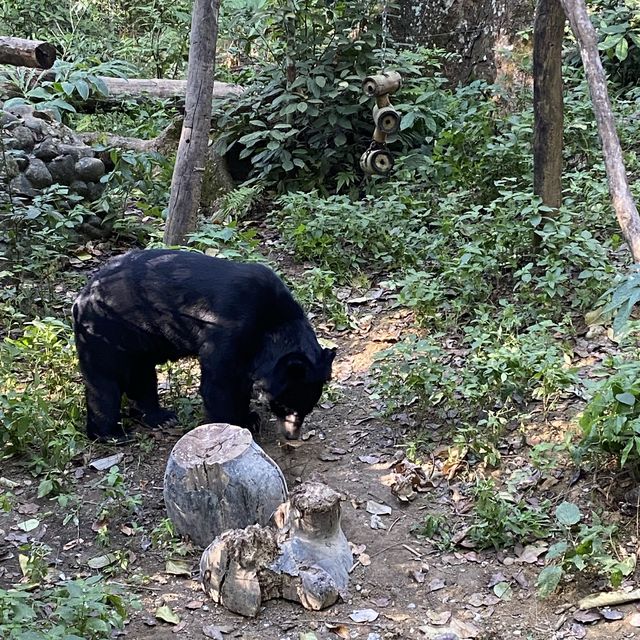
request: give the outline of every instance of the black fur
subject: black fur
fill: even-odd
[[[324,383],[329,380],[335,351],[321,347],[302,309],[282,282],[270,269],[262,265],[232,262],[185,251],[167,250],[133,251],[111,260],[96,274],[79,295],[73,306],[74,329],[81,371],[85,380],[87,408],[87,430],[89,437],[103,441],[125,438],[120,412],[122,394],[127,396],[134,416],[151,428],[175,421],[175,414],[159,407],[155,365],[187,356],[198,356],[201,368],[201,391],[207,421],[251,426],[253,420],[249,407],[254,385],[262,391],[289,438],[298,438],[302,420],[314,407],[320,397]]]

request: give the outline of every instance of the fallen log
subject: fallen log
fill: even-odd
[[[186,80],[155,79],[128,79],[100,77],[105,83],[109,91],[109,98],[133,98],[146,96],[159,99],[172,98],[184,98],[186,94]],[[241,86],[223,82],[215,81],[213,91],[213,99],[240,95],[245,90]]]
[[[157,152],[164,155],[168,155],[174,152],[177,146],[182,124],[182,120],[178,118],[168,125],[157,137],[149,139],[144,139],[122,136],[114,134],[102,132],[81,132],[76,134],[86,145],[100,144],[110,147],[140,152]]]
[[[194,543],[202,547],[207,546],[216,536],[229,529],[241,528],[254,524],[266,525],[277,507],[287,498],[286,482],[279,467],[253,440],[249,430],[227,424],[208,424],[200,426],[184,435],[175,445],[169,457],[164,478],[164,498],[168,515],[180,534],[189,536]]]
[[[109,92],[106,96],[94,94],[88,99],[91,104],[116,102],[126,99],[142,100],[146,98],[165,99],[173,98],[183,100],[186,94],[186,80],[161,79],[119,78],[97,76],[104,84]],[[243,86],[215,81],[213,91],[213,98],[218,99],[242,95],[244,90]],[[44,81],[55,81],[56,73],[52,71],[46,71],[39,74],[34,74],[30,81],[31,88]],[[17,95],[17,91],[11,83],[0,83],[0,92],[10,97]]]
[[[54,45],[43,41],[37,41],[19,38],[0,36],[0,64],[7,64],[17,66],[23,66],[31,68],[37,68],[48,69],[52,67],[57,57],[57,53]]]

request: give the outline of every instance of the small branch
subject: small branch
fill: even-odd
[[[629,592],[603,592],[590,595],[580,600],[578,604],[579,609],[584,610],[622,604],[640,600],[640,589],[636,589]]]

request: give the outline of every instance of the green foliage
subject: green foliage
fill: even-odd
[[[632,312],[640,299],[640,265],[632,264],[626,273],[620,274],[613,286],[601,297],[598,308],[586,317],[590,324],[595,324],[607,321],[613,318],[613,332],[618,335],[623,334],[629,327],[629,321]]]
[[[584,517],[575,503],[563,502],[556,508],[555,515],[557,526],[560,532],[559,540],[550,547],[546,557],[547,566],[539,574],[536,586],[540,596],[545,597],[556,591],[563,577],[574,572],[603,574],[607,577],[612,587],[619,587],[623,579],[634,572],[636,564],[635,556],[631,555],[621,558],[614,538],[618,529],[616,525],[606,525],[596,513],[592,514],[590,525],[582,521]]]
[[[548,537],[551,532],[551,520],[548,514],[550,506],[549,500],[538,503],[529,503],[523,498],[504,491],[498,491],[493,480],[479,480],[474,487],[474,520],[466,536],[480,548],[503,548],[518,543],[525,544],[532,541]]]
[[[130,66],[120,60],[109,61],[99,64],[78,60],[72,63],[57,60],[50,72],[55,76],[50,80],[43,80],[39,70],[7,68],[0,75],[13,93],[18,93],[17,97],[12,97],[3,104],[6,108],[21,104],[30,104],[39,109],[51,111],[60,121],[68,122],[68,114],[76,112],[74,103],[85,101],[91,97],[108,95],[107,86],[100,76],[109,76],[124,77],[132,71]]]
[[[575,381],[575,374],[567,367],[563,351],[555,342],[552,336],[553,324],[541,323],[518,334],[506,332],[499,327],[493,332],[482,326],[470,327],[465,338],[465,368],[455,368],[452,356],[440,346],[443,337],[439,335],[420,339],[413,335],[377,355],[374,371],[378,393],[385,399],[388,411],[392,412],[415,403],[423,411],[438,415],[438,406],[449,413],[454,407],[461,418],[468,420],[478,417],[479,412],[501,408],[508,416],[531,399],[551,400],[555,395]]]
[[[599,37],[598,45],[606,72],[611,79],[623,86],[634,86],[640,78],[638,70],[640,66],[640,19],[638,15],[638,5],[637,0],[589,0],[590,17]],[[580,62],[580,56],[577,47],[567,55],[567,63],[569,67],[574,66]]]
[[[640,376],[640,361],[635,360],[627,361],[617,360],[612,362],[615,373],[600,382],[593,392],[579,421],[583,436],[579,451],[594,456],[604,453],[613,454],[621,466],[627,464],[635,468],[640,462]]]
[[[89,61],[93,64],[108,63],[115,59],[123,59],[136,66],[141,77],[174,77],[186,67],[191,4],[185,0],[169,3],[153,0],[137,3],[128,0],[100,1],[89,3],[73,3],[63,2],[53,6],[41,0],[30,3],[1,0],[0,5],[0,24],[4,25],[5,32],[15,36],[55,42],[64,53],[66,59],[72,61]]]
[[[391,195],[383,199],[368,197],[358,202],[352,202],[347,196],[339,195],[322,198],[315,192],[309,193],[298,192],[282,196],[279,201],[283,208],[273,212],[271,217],[299,259],[312,261],[321,268],[332,271],[342,278],[365,267],[378,270],[393,269],[413,263],[421,238],[420,230],[415,230],[414,209],[418,203],[410,199],[406,201],[400,196]]]
[[[33,593],[25,590],[13,589],[0,589],[0,635],[7,640],[99,640],[111,638],[113,631],[124,628],[124,623],[127,612],[127,603],[118,587],[103,583],[99,575],[85,579],[70,580],[55,588]]]
[[[234,189],[222,197],[218,205],[218,212],[217,219],[221,221],[232,219],[239,220],[246,219],[263,192],[263,186],[258,183],[250,186],[244,185]]]
[[[188,236],[188,246],[194,249],[216,257],[253,262],[266,262],[265,258],[258,251],[260,243],[255,228],[231,220],[225,225],[206,223],[200,226],[198,231]]]
[[[26,455],[35,471],[54,473],[63,471],[68,462],[77,453],[82,437],[75,427],[80,423],[83,401],[80,385],[69,384],[69,380],[75,376],[76,358],[71,327],[63,321],[51,318],[26,322],[22,335],[16,338],[5,338],[0,345],[0,422],[2,429],[0,437],[5,457],[16,454]]]
[[[255,63],[250,77],[240,78],[246,89],[243,95],[222,102],[215,116],[217,130],[225,132],[216,141],[216,151],[222,155],[236,144],[240,158],[250,158],[253,169],[250,177],[282,191],[319,189],[324,193],[354,189],[359,181],[357,170],[359,157],[370,143],[373,124],[370,110],[373,102],[361,93],[362,78],[381,64],[377,44],[379,30],[376,4],[366,0],[327,4],[322,0],[312,0],[302,5],[286,0],[275,0],[254,11],[244,45],[245,55],[255,55]],[[423,50],[418,52],[391,51],[395,66],[404,76],[403,99],[410,104],[398,139],[404,147],[421,141],[428,131],[436,128],[440,114],[431,112],[430,97],[437,103],[436,89],[443,83],[443,79],[432,77],[438,62],[432,53]]]
[[[338,299],[336,292],[338,285],[337,279],[332,271],[325,270],[318,267],[314,267],[306,270],[295,279],[289,282],[295,297],[304,309],[308,312],[312,311],[320,313],[324,319],[332,324],[338,330],[347,329],[351,324],[347,305]]]

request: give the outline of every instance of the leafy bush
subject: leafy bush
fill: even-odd
[[[111,638],[114,630],[123,629],[127,610],[127,604],[119,588],[102,582],[100,575],[84,579],[70,580],[52,589],[40,591],[35,594],[25,590],[11,589],[0,589],[0,628],[2,637],[8,640],[67,640],[73,638],[82,638],[86,640],[98,640]]]
[[[546,556],[547,566],[539,574],[536,585],[540,596],[545,597],[556,591],[564,575],[576,572],[586,572],[606,575],[612,587],[619,587],[624,577],[631,575],[635,571],[636,561],[635,555],[629,555],[620,560],[618,548],[613,539],[618,529],[616,525],[605,525],[597,514],[593,512],[591,526],[582,521],[583,515],[575,504],[563,501],[555,510],[556,524],[563,538],[551,546]]]
[[[352,202],[347,196],[339,195],[322,198],[316,193],[303,193],[299,192],[280,197],[282,208],[271,213],[271,218],[280,230],[287,245],[291,247],[298,258],[312,261],[321,268],[331,270],[339,279],[364,268],[375,269],[395,269],[415,262],[421,237],[420,224],[416,219],[417,202],[392,195],[381,199],[370,196],[358,202]]]
[[[473,522],[466,537],[476,543],[479,548],[503,548],[518,543],[525,544],[532,541],[548,537],[551,532],[551,520],[548,514],[550,504],[548,500],[538,504],[530,504],[523,498],[504,491],[498,491],[493,480],[483,480],[477,482],[473,489],[474,499]]]
[[[252,15],[253,32],[246,35],[245,54],[262,53],[248,76],[240,79],[246,89],[242,96],[221,102],[215,116],[217,130],[224,132],[217,140],[215,150],[222,155],[236,145],[240,158],[250,158],[253,169],[250,177],[282,191],[319,189],[324,193],[354,189],[360,180],[357,169],[360,156],[370,144],[373,128],[371,109],[373,101],[362,93],[361,82],[366,75],[379,68],[381,61],[377,45],[379,30],[378,7],[369,0],[327,4],[322,0],[315,0],[294,7],[288,0],[277,0]],[[404,148],[420,142],[438,126],[439,114],[437,89],[443,82],[442,78],[433,78],[438,62],[433,53],[422,50],[418,52],[390,51],[395,66],[404,77],[401,102],[412,104],[405,114],[398,139]]]
[[[62,321],[51,318],[26,322],[23,334],[17,338],[5,338],[0,345],[0,423],[2,427],[0,438],[5,456],[16,454],[27,455],[35,471],[60,472],[77,452],[82,437],[75,427],[81,422],[81,414],[84,404],[80,385],[70,384],[77,367],[71,327]]]
[[[575,375],[567,366],[563,351],[556,343],[551,333],[553,326],[549,322],[531,327],[520,334],[503,333],[499,328],[492,332],[480,327],[470,327],[465,338],[466,347],[462,366],[455,366],[455,359],[438,344],[441,335],[420,339],[412,335],[391,348],[377,354],[373,372],[378,393],[384,398],[389,412],[414,404],[422,411],[437,412],[441,403],[449,413],[454,409],[463,420],[477,418],[479,412],[502,408],[512,412],[531,399],[549,400],[576,380]]]
[[[579,421],[583,436],[580,448],[584,454],[598,455],[603,452],[614,455],[621,466],[628,464],[636,468],[640,462],[640,361],[617,361],[611,362],[616,372],[598,384]]]

